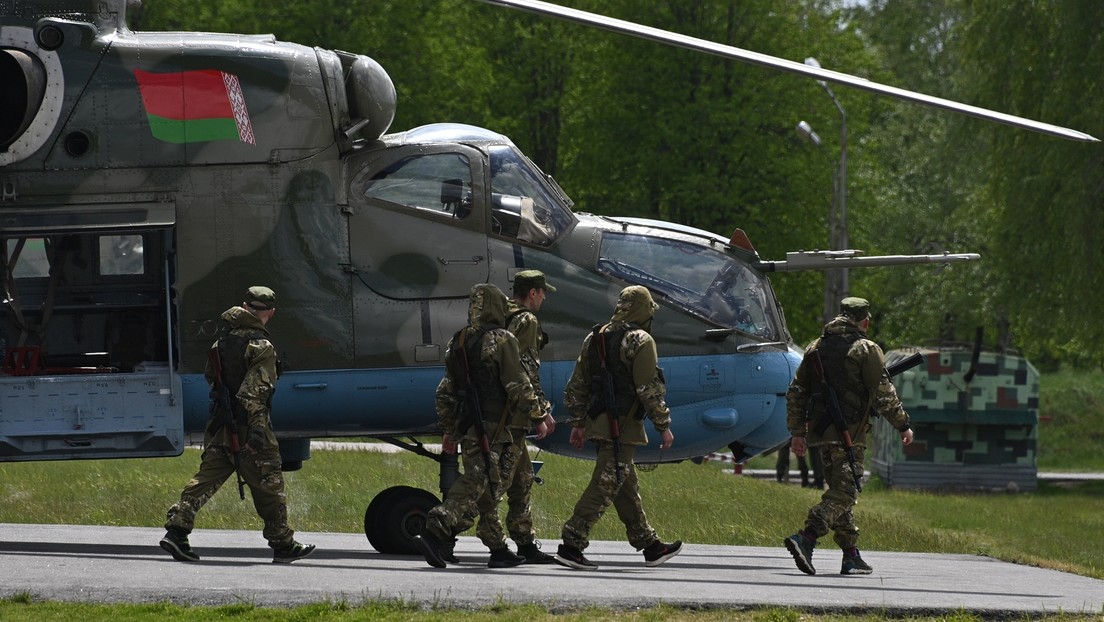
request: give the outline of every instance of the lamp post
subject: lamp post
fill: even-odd
[[[835,315],[835,306],[840,298],[837,281],[834,277],[834,270],[824,270],[824,291],[822,323],[828,323]],[[836,220],[838,189],[838,171],[832,166],[832,195],[829,206],[827,221],[829,250],[836,249]],[[798,134],[818,148],[831,165],[831,160],[824,149],[821,139],[808,122],[801,120],[796,127]]]
[[[840,160],[834,181],[833,204],[833,215],[829,223],[829,235],[831,250],[846,250],[849,245],[849,230],[847,222],[846,198],[847,194],[847,118],[845,110],[825,80],[817,81],[829,96],[841,115]],[[835,308],[839,300],[849,295],[849,276],[847,268],[826,270],[826,292],[825,321],[829,321],[835,314]],[[816,58],[808,56],[803,63],[816,68],[821,67]]]

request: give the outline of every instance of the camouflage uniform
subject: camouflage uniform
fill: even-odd
[[[508,508],[506,522],[506,527],[511,539],[520,547],[533,544],[536,538],[530,510],[531,492],[534,477],[532,464],[525,438],[534,423],[525,412],[514,413],[507,425],[511,434],[512,443],[510,454],[517,457],[513,474],[505,490]],[[539,321],[534,313],[510,301],[507,309],[508,329],[517,339],[520,347],[520,360],[522,368],[529,379],[537,399],[542,417],[551,413],[551,406],[542,389],[539,373],[540,361],[540,351],[544,337]],[[484,542],[494,541],[495,534],[502,534],[502,529],[497,504],[485,490],[477,506],[479,512],[477,534]],[[464,516],[454,528],[457,534],[466,531],[475,522],[475,518]]]
[[[589,545],[588,534],[609,506],[613,505],[625,527],[629,543],[639,551],[659,541],[643,510],[633,458],[636,446],[648,443],[643,418],[650,418],[657,432],[663,433],[670,425],[670,411],[665,403],[665,385],[657,366],[657,349],[649,331],[656,306],[646,288],[632,285],[623,291],[609,323],[601,327],[600,332],[625,331],[621,340],[619,358],[631,373],[636,398],[629,415],[620,417],[621,430],[618,459],[614,460],[614,444],[610,433],[608,412],[602,412],[593,417],[587,415],[591,399],[591,373],[588,353],[593,332],[584,339],[582,351],[564,391],[564,402],[572,416],[570,423],[574,428],[585,428],[585,437],[596,445],[596,461],[591,480],[562,529],[563,543],[581,552]]]
[[[818,432],[823,417],[828,417],[820,395],[819,382],[808,360],[808,354],[814,350],[820,351],[825,377],[836,393],[853,443],[857,472],[861,477],[867,433],[871,427],[871,415],[883,416],[895,429],[903,432],[909,429],[909,419],[886,372],[883,352],[876,343],[866,338],[858,324],[866,315],[865,300],[850,298],[844,300],[844,308],[851,300],[863,310],[858,322],[852,314],[843,313],[826,325],[822,336],[809,345],[787,392],[787,425],[792,436],[805,438],[808,446],[820,451],[827,488],[818,504],[809,510],[804,532],[819,537],[834,531],[834,540],[844,551],[857,548],[859,531],[854,522],[852,510],[858,499],[858,493],[839,431],[832,424]],[[829,355],[833,351],[839,351],[837,356]]]
[[[258,317],[244,307],[232,307],[220,316],[227,329],[224,338],[239,338],[246,341],[243,355],[245,375],[237,392],[232,398],[241,406],[237,411],[247,420],[237,417],[237,432],[242,444],[252,437],[260,446],[255,453],[240,452],[241,475],[250,490],[256,512],[264,521],[263,535],[272,549],[283,550],[294,545],[293,530],[288,527],[286,494],[278,444],[271,425],[270,410],[277,379],[277,357],[267,329]],[[230,451],[229,431],[223,424],[223,414],[212,406],[212,415],[206,427],[203,453],[199,470],[183,489],[179,501],[168,510],[165,529],[186,535],[192,531],[196,514],[235,472],[234,456]],[[208,383],[214,384],[214,373],[209,362],[205,373]],[[237,364],[223,356],[224,368]]]
[[[524,433],[519,433],[507,423],[518,421],[537,423],[545,414],[520,360],[518,340],[504,328],[508,300],[495,285],[479,284],[472,288],[467,334],[473,334],[482,328],[487,329],[481,338],[479,362],[469,361],[474,374],[477,363],[499,383],[505,394],[505,411],[482,412],[483,423],[490,442],[490,479],[494,484],[494,495],[488,497],[491,504],[488,512],[495,512],[505,490],[502,482],[510,482],[521,456],[528,457],[524,445]],[[464,472],[448,492],[446,500],[428,512],[425,529],[440,542],[451,541],[455,534],[469,527],[479,508],[478,503],[487,489],[488,475],[475,425],[460,430],[457,384],[450,366],[446,365],[446,373],[436,391],[436,406],[441,430],[460,440]],[[506,549],[501,523],[497,520],[481,521],[478,536],[491,551]],[[452,360],[454,350],[460,347],[455,338],[449,344],[445,360]],[[521,435],[521,452],[513,439]]]

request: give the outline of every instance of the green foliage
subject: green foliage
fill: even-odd
[[[816,80],[468,0],[379,0],[366,5],[329,0],[147,0],[131,21],[133,29],[271,32],[281,39],[371,55],[390,72],[399,94],[395,131],[442,120],[482,125],[508,135],[571,194],[579,211],[665,219],[726,235],[743,227],[765,259],[780,259],[786,251],[827,248],[826,226],[841,147],[840,114]],[[1039,368],[1056,369],[1059,363],[1099,367],[1104,361],[1104,326],[1093,315],[1104,302],[1104,262],[1095,234],[1104,227],[1104,146],[1060,140],[915,104],[898,102],[836,85],[833,89],[847,114],[847,205],[851,244],[872,254],[980,252],[983,261],[942,270],[930,267],[853,270],[851,291],[876,300],[875,337],[892,347],[941,339],[970,343],[977,327],[985,327],[985,344],[1021,349]],[[1063,1],[879,0],[847,4],[831,0],[722,2],[573,0],[571,6],[795,61],[813,55],[826,68],[1104,135],[1101,113],[1104,3]],[[805,343],[820,332],[823,282],[821,274],[782,274],[773,279],[796,342]],[[801,140],[793,129],[800,119],[809,122],[824,140],[819,149]]]

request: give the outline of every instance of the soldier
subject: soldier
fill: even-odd
[[[609,323],[597,327],[585,338],[572,375],[564,389],[564,403],[572,414],[570,444],[580,450],[588,439],[596,445],[596,460],[591,480],[576,505],[572,516],[562,527],[562,543],[558,548],[556,562],[574,569],[591,570],[598,567],[582,554],[589,544],[588,533],[612,503],[625,526],[629,542],[635,549],[643,551],[646,566],[658,566],[681,552],[682,542],[663,543],[649,524],[643,509],[633,456],[636,446],[648,443],[642,419],[649,417],[662,438],[661,449],[672,447],[674,436],[670,429],[670,411],[665,403],[665,383],[657,364],[657,349],[649,331],[657,307],[646,287],[631,286],[623,289]],[[592,380],[607,371],[606,382]]]
[[[513,286],[513,298],[507,307],[507,329],[518,339],[521,365],[529,379],[540,406],[547,429],[546,434],[552,434],[556,426],[551,414],[552,408],[542,389],[539,372],[541,350],[547,342],[547,334],[543,332],[536,316],[549,292],[555,292],[556,288],[547,282],[546,276],[540,270],[527,270],[516,273]],[[511,538],[517,545],[517,552],[530,564],[554,564],[554,557],[540,550],[531,518],[530,504],[533,481],[533,469],[525,439],[532,425],[525,413],[519,413],[508,423],[513,443],[512,455],[518,455],[518,461],[506,489],[508,510],[506,524]],[[484,540],[495,541],[493,535],[502,531],[497,506],[486,490],[478,503],[479,523],[477,534]],[[442,543],[442,557],[449,563],[459,563],[453,552],[455,538]],[[466,516],[455,528],[456,533],[466,531],[475,520]]]
[[[841,301],[841,313],[825,326],[822,336],[809,345],[787,392],[787,416],[793,452],[801,457],[809,446],[820,452],[828,487],[818,504],[809,510],[803,530],[785,539],[784,543],[802,572],[816,574],[811,559],[817,539],[832,529],[835,541],[843,551],[841,574],[871,574],[872,568],[861,557],[857,545],[859,531],[854,523],[852,508],[857,503],[858,491],[856,481],[863,473],[863,456],[871,415],[881,415],[899,432],[902,444],[909,445],[913,438],[909,419],[886,372],[883,352],[877,344],[865,337],[870,321],[868,300],[849,296]],[[855,461],[852,465],[845,449],[845,439],[835,426],[821,424],[829,416],[819,380],[808,362],[813,351],[819,356],[825,381],[835,393],[852,442]]]
[[[537,438],[544,438],[549,432],[544,413],[521,362],[518,341],[505,327],[508,301],[502,291],[492,284],[476,284],[471,291],[468,326],[458,331],[447,347],[445,375],[436,391],[436,407],[443,435],[442,442],[444,453],[456,452],[456,438],[460,438],[464,473],[450,489],[444,502],[430,510],[423,531],[415,540],[429,564],[440,569],[447,566],[441,544],[452,541],[466,517],[476,516],[479,499],[487,489],[495,512],[505,490],[503,483],[512,481],[514,469],[521,458],[508,423],[522,417],[537,425]],[[493,524],[488,522],[479,535],[491,552],[489,568],[504,568],[524,563],[525,558],[514,554],[506,544],[500,523],[496,520]],[[486,448],[479,431],[485,432]],[[522,439],[521,453],[527,452]]]
[[[167,510],[166,534],[159,545],[179,561],[199,561],[199,557],[190,546],[188,536],[192,531],[196,514],[236,470],[251,492],[255,509],[264,522],[263,534],[273,551],[273,563],[289,563],[311,554],[316,546],[297,543],[287,521],[287,503],[278,444],[273,431],[270,417],[271,403],[278,375],[276,354],[266,326],[275,313],[275,293],[267,287],[255,286],[247,289],[245,302],[222,313],[223,335],[214,343],[223,370],[218,381],[228,389],[235,430],[224,425],[226,415],[216,398],[216,375],[211,360],[204,373],[212,389],[211,415],[206,426],[200,469],[181,492],[180,501]],[[237,456],[231,451],[237,438],[247,439]]]

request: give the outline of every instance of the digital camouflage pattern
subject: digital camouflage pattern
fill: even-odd
[[[894,487],[909,488],[957,487],[961,488],[1033,490],[1036,486],[1037,435],[1039,400],[1039,374],[1029,361],[1013,353],[980,352],[976,364],[972,365],[973,351],[964,345],[933,348],[907,348],[888,352],[886,357],[889,364],[917,351],[925,356],[925,364],[894,378],[894,383],[910,414],[917,440],[906,448],[895,442],[895,434],[880,422],[875,427],[871,469]]]
[[[285,549],[293,543],[294,531],[288,527],[287,500],[282,469],[282,461],[277,440],[273,431],[269,411],[277,380],[277,359],[274,346],[268,338],[251,338],[244,352],[246,373],[240,388],[234,397],[248,414],[248,421],[238,422],[237,431],[240,442],[244,444],[249,437],[251,428],[262,430],[264,445],[254,453],[240,452],[241,477],[251,490],[255,509],[264,522],[263,535],[273,549]],[[214,411],[207,427],[199,470],[181,492],[180,500],[168,509],[165,527],[187,534],[193,530],[196,515],[235,471],[235,459],[229,448],[229,432],[221,421],[222,414]],[[232,335],[268,334],[266,327],[255,314],[242,307],[234,307],[222,313],[221,318]],[[213,384],[214,373],[209,365],[205,373],[208,382]]]

